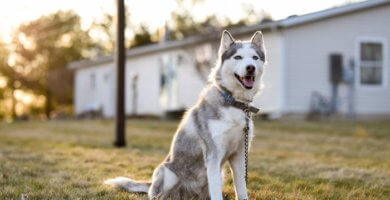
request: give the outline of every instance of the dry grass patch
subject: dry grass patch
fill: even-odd
[[[32,122],[8,124],[0,124],[0,199],[20,199],[23,194],[29,199],[146,199],[146,195],[136,195],[112,189],[101,184],[104,179],[119,176],[127,176],[137,179],[149,179],[155,166],[167,155],[171,139],[178,123],[174,121],[144,120],[129,120],[127,124],[128,148],[117,149],[112,147],[113,121],[74,121]],[[280,121],[256,122],[256,135],[250,155],[249,187],[251,199],[388,199],[390,195],[390,121],[353,123],[345,122],[328,122],[324,123]],[[226,170],[224,194],[225,199],[234,199],[234,190],[230,172]]]

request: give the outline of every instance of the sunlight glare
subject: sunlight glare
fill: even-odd
[[[21,90],[15,90],[14,96],[17,101],[21,101],[23,104],[27,104],[27,105],[31,103],[33,101],[34,95],[27,93]]]
[[[4,88],[7,84],[6,79],[2,77],[0,77],[0,88]]]
[[[85,0],[81,1],[77,0],[58,1],[48,0],[40,0],[38,4],[34,1],[24,0],[16,0],[7,2],[7,6],[0,6],[0,36],[7,42],[11,41],[11,33],[17,28],[20,23],[30,21],[58,10],[73,10],[80,15],[82,22],[82,28],[87,29],[93,21],[101,19],[104,13],[114,14],[115,8],[115,1],[99,0]],[[198,6],[190,10],[195,19],[201,20],[210,15],[225,16],[236,22],[241,17],[245,16],[245,12],[242,8],[243,5],[249,5],[256,11],[263,10],[271,15],[275,20],[282,19],[295,14],[300,15],[341,5],[342,4],[354,2],[362,0],[330,0],[326,1],[320,0],[298,0],[294,1],[276,0],[271,1],[259,0],[239,0],[235,1],[217,0],[205,0]],[[156,30],[162,27],[170,17],[172,12],[177,10],[176,0],[145,0],[141,1],[137,0],[126,0],[126,5],[132,20],[127,24],[143,24],[147,26],[152,30]]]

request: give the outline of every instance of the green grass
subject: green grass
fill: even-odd
[[[161,162],[168,152],[171,139],[178,122],[164,122],[156,120],[129,120],[127,124],[127,148],[117,149],[112,147],[113,121],[66,121],[14,123],[12,124],[0,123],[0,199],[20,199],[23,194],[29,199],[146,199],[146,195],[137,195],[114,189],[102,184],[105,179],[120,176],[126,176],[138,179],[149,179],[155,166]],[[345,122],[331,122],[321,123],[290,121],[256,122],[256,136],[250,153],[249,190],[251,199],[390,199],[390,121],[349,123]],[[230,173],[226,169],[224,193],[226,199],[234,199],[234,190]]]

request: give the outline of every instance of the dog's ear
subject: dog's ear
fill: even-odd
[[[222,55],[235,41],[235,40],[231,34],[226,30],[224,30],[222,34],[221,42],[219,50],[219,55]]]
[[[252,43],[262,50],[264,53],[265,49],[264,44],[263,35],[261,31],[256,31],[252,37],[251,39],[251,43]]]

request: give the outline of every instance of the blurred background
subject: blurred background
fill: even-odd
[[[107,187],[102,184],[105,179],[120,176],[130,177],[139,180],[149,180],[155,168],[166,156],[181,116],[188,107],[194,104],[202,88],[207,84],[210,69],[215,65],[221,32],[227,28],[237,40],[249,39],[258,29],[264,33],[267,63],[263,77],[265,88],[253,103],[262,110],[255,120],[255,136],[250,149],[248,185],[250,199],[389,199],[390,193],[390,49],[390,0],[370,0],[366,1],[340,0],[251,1],[203,0],[125,0],[126,14],[125,44],[126,48],[125,92],[126,136],[122,144],[127,144],[126,148],[114,148],[115,129],[116,79],[115,49],[116,45],[116,1],[112,0],[14,0],[4,1],[0,7],[0,199],[147,199],[146,195],[132,194]],[[224,199],[234,199],[233,180],[226,166]]]
[[[226,28],[238,39],[248,39],[256,30],[262,30],[265,36],[268,65],[264,76],[265,90],[253,103],[262,108],[262,118],[279,118],[285,116],[296,116],[312,119],[328,118],[334,116],[352,119],[357,117],[388,116],[390,112],[390,88],[386,85],[390,74],[388,44],[390,30],[388,24],[389,3],[384,0],[354,1],[349,0],[315,1],[302,0],[293,2],[277,1],[221,1],[195,0],[137,1],[127,0],[126,5],[126,65],[125,100],[127,116],[168,118],[180,116],[182,112],[195,102],[201,89],[206,85],[209,71],[215,64],[221,31]],[[113,56],[115,48],[115,1],[45,1],[35,2],[19,0],[1,8],[0,47],[0,119],[8,121],[16,120],[83,117],[113,118],[115,109],[115,70]]]

